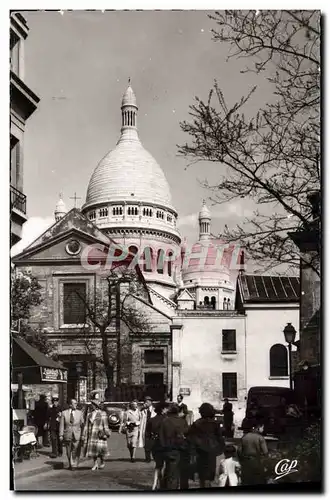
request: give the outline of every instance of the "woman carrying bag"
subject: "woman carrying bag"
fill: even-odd
[[[96,394],[91,402],[92,411],[87,416],[86,422],[83,434],[83,438],[85,443],[85,456],[93,458],[94,462],[92,469],[93,470],[103,469],[105,465],[104,463],[104,459],[108,454],[107,438],[111,436],[111,432],[108,426],[108,418],[106,412],[100,408],[100,401],[98,395]]]

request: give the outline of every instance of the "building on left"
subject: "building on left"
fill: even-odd
[[[25,18],[19,13],[11,13],[10,20],[10,190],[11,230],[10,234],[11,238],[11,246],[21,240],[22,228],[27,219],[27,202],[23,184],[24,172],[24,135],[26,122],[37,108],[40,98],[24,83],[24,44],[29,31]]]

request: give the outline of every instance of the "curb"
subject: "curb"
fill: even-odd
[[[58,462],[54,462],[54,464],[47,464],[42,465],[39,467],[32,469],[24,470],[26,471],[15,472],[15,464],[14,467],[14,480],[17,480],[22,478],[26,478],[39,474],[53,470],[60,470],[64,469],[64,461],[60,461]],[[87,460],[87,457],[84,457],[79,460],[79,464]]]

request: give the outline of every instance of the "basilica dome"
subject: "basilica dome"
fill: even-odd
[[[177,213],[172,204],[169,185],[161,168],[157,162],[141,143],[137,131],[137,101],[130,83],[123,96],[121,106],[122,125],[120,137],[114,149],[107,153],[95,168],[89,183],[85,203],[81,209],[84,214],[115,242],[128,248],[130,252],[138,255],[141,268],[147,282],[162,286],[168,291],[176,285],[179,264],[175,260],[175,256],[180,254],[181,237],[176,225]]]
[[[148,151],[143,147],[138,137],[136,124],[137,116],[136,98],[133,90],[129,84],[122,100],[123,119],[121,135],[116,147],[105,155],[94,170],[88,186],[86,200],[83,209],[109,202],[114,203],[120,202],[154,204],[164,208],[174,209],[172,205],[169,186],[161,167]]]
[[[168,183],[162,170],[154,158],[147,152],[139,141],[135,140],[120,140],[115,148],[106,155],[100,162],[94,171],[90,180],[87,192],[85,208],[95,204],[107,202],[140,202],[158,204],[167,208],[172,208],[171,196]]]

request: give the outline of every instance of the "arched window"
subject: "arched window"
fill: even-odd
[[[172,276],[172,260],[168,260],[168,275],[171,276]],[[173,257],[173,253],[171,250],[168,254],[169,259],[171,259]]]
[[[164,251],[163,249],[159,249],[157,255],[157,271],[159,274],[163,274],[164,272]]]
[[[280,344],[274,344],[270,349],[270,377],[277,377],[288,376],[288,354],[287,349],[284,345]]]
[[[211,304],[213,309],[216,309],[216,298],[217,297],[213,296],[211,298]]]
[[[230,300],[228,297],[227,302],[227,310],[230,310]]]
[[[225,297],[223,300],[223,310],[226,310],[227,308],[227,300]]]
[[[143,257],[144,260],[143,265],[143,271],[146,272],[152,272],[153,262],[153,253],[152,248],[148,247],[147,246],[144,250]]]
[[[135,246],[130,246],[129,248],[129,252],[135,255],[136,255],[137,251],[138,253],[138,248]]]
[[[207,306],[210,304],[209,298],[210,297],[206,296],[204,298],[204,305]]]

